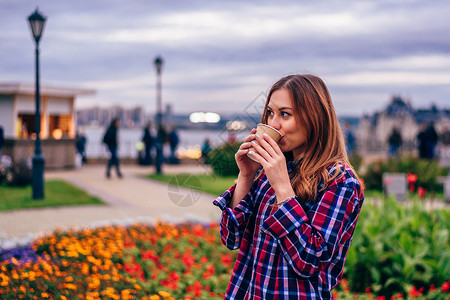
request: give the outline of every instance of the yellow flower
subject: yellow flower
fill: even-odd
[[[45,293],[41,293],[41,297],[44,298],[49,298],[49,294],[44,292]]]
[[[13,271],[12,274],[13,279],[17,280],[18,278],[19,280],[19,276],[16,271]]]
[[[152,300],[159,300],[162,298],[160,296],[156,295],[152,295],[152,297],[151,295],[149,299]]]
[[[172,297],[171,296],[171,294],[167,292],[163,291],[159,291],[158,294],[164,298]]]
[[[4,277],[2,276],[2,280],[0,286],[8,286],[9,282],[8,276],[7,278],[6,276]],[[0,274],[1,275],[2,275],[4,274]]]
[[[88,287],[93,290],[98,289],[98,288],[100,285],[100,280],[97,278],[91,278],[90,282],[88,283]]]
[[[67,283],[63,285],[65,288],[70,289],[75,291],[77,289],[76,285],[68,283]]]

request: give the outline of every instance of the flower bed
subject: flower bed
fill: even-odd
[[[228,283],[237,252],[232,252],[221,245],[218,225],[182,224],[178,225],[159,223],[155,225],[137,224],[127,227],[119,226],[111,226],[67,232],[57,231],[51,235],[37,239],[30,245],[0,252],[0,299],[7,299],[195,299],[222,299]],[[420,299],[449,299],[450,282],[438,288],[432,287],[425,297],[424,291],[412,287],[405,293],[401,294],[402,298]],[[358,294],[350,293],[348,284],[345,279],[334,295],[340,299],[385,299],[376,297],[369,288],[364,293]]]

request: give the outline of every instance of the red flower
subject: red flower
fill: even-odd
[[[124,248],[135,248],[136,246],[136,244],[132,242],[126,241],[124,241]]]
[[[177,282],[180,280],[180,276],[175,271],[171,273],[170,272],[169,277],[172,281]]]
[[[450,281],[445,282],[442,286],[441,289],[442,292],[449,292],[450,290]]]
[[[413,286],[411,290],[408,294],[409,296],[414,297],[418,297],[422,295],[422,294],[421,290],[417,290],[415,286]]]
[[[177,282],[174,282],[170,280],[162,280],[161,279],[160,284],[163,286],[171,290],[175,290],[178,289],[178,285]]]
[[[146,251],[143,251],[141,254],[142,259],[145,260],[152,260],[157,264],[159,262],[159,258],[155,251],[151,249],[150,249]]]
[[[207,279],[214,275],[216,271],[215,270],[214,265],[210,264],[206,267],[206,273],[205,271],[202,275],[203,278]]]
[[[418,193],[420,198],[424,198],[427,192],[427,189],[423,188],[424,187],[419,187],[418,189]]]
[[[188,292],[192,292],[195,294],[193,295],[197,297],[201,296],[202,292],[202,287],[199,281],[195,281],[193,286],[188,286],[187,289]]]
[[[142,268],[139,264],[133,263],[131,263],[131,265],[127,263],[125,263],[124,268],[126,272],[132,276],[132,277],[142,279],[140,280],[145,280],[145,277]]]
[[[414,174],[408,173],[407,178],[407,180],[409,187],[411,193],[414,192],[415,188],[415,184],[418,178],[418,176]]]
[[[418,176],[414,174],[408,173],[407,176],[407,180],[409,184],[413,184],[417,181],[418,177]]]
[[[233,262],[232,255],[227,253],[227,254],[222,255],[221,260],[220,260],[223,265],[227,268],[229,268],[232,264]]]
[[[342,279],[341,284],[342,288],[344,291],[348,291],[350,290],[347,279],[343,278],[345,279]]]
[[[379,296],[374,300],[386,300],[386,297],[384,296]]]
[[[187,252],[182,255],[182,260],[183,262],[186,266],[191,267],[193,266],[195,262],[195,257],[191,254],[192,250],[189,248],[187,248],[186,251]]]

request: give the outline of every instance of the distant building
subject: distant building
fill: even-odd
[[[42,86],[40,90],[41,98],[40,106],[41,118],[40,130],[42,139],[55,138],[75,138],[75,110],[74,108],[76,96],[83,95],[94,94],[93,90],[69,88],[58,87]],[[35,127],[35,86],[30,84],[18,83],[0,83],[0,123],[4,127],[5,137],[18,139],[30,137],[36,132]]]
[[[64,167],[73,167],[75,160],[75,138],[76,134],[75,115],[75,100],[78,95],[94,94],[93,90],[60,87],[54,86],[41,86],[40,93],[41,97],[40,108],[41,115],[40,126],[40,136],[42,140],[42,150],[46,161],[45,166],[57,168]],[[0,125],[4,127],[5,142],[3,154],[11,157],[15,163],[25,159],[30,159],[34,152],[34,140],[36,136],[35,114],[36,110],[35,101],[35,85],[19,83],[0,83]]]
[[[358,148],[361,153],[380,152],[387,152],[388,148],[388,139],[394,128],[394,127],[400,130],[401,135],[403,142],[401,151],[410,151],[415,152],[417,143],[417,135],[419,131],[420,124],[433,121],[438,132],[440,132],[450,123],[450,110],[446,109],[439,109],[432,105],[430,109],[417,109],[413,108],[410,102],[399,96],[393,96],[391,101],[383,111],[375,113],[371,115],[366,115],[361,118],[356,132]]]
[[[77,119],[77,126],[83,126],[88,125],[101,126],[103,127],[109,125],[112,119],[116,117],[119,118],[122,126],[135,127],[141,127],[145,125],[146,121],[145,113],[142,107],[137,107],[129,109],[124,108],[118,105],[106,108],[94,107],[84,109],[80,109],[76,111]]]

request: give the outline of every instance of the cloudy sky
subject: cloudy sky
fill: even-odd
[[[118,104],[128,107],[142,105],[149,113],[156,110],[156,73],[152,61],[160,54],[165,62],[163,69],[163,104],[172,103],[175,113],[186,113],[194,111],[241,112],[267,91],[276,80],[285,75],[295,73],[311,73],[322,77],[329,87],[338,114],[356,116],[384,108],[394,94],[411,100],[414,107],[426,107],[433,103],[441,107],[450,107],[450,0],[423,1],[411,0],[335,1],[331,0],[299,1],[230,1],[86,0],[69,1],[43,0],[0,0],[0,82],[17,82],[34,83],[34,45],[26,19],[37,7],[48,18],[41,44],[41,84],[95,89],[96,95],[78,97],[77,108]]]

